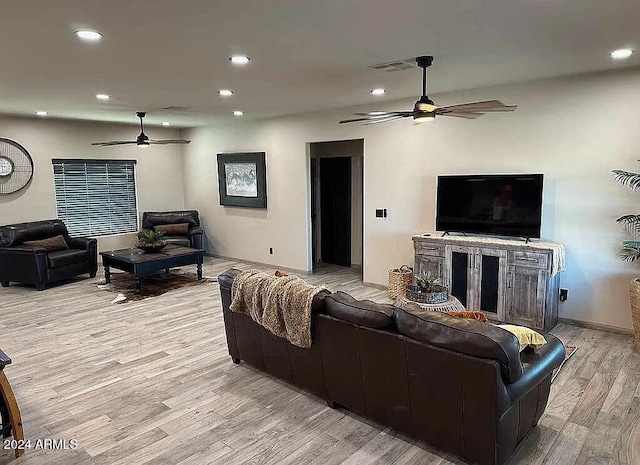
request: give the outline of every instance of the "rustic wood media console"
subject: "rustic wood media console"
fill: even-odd
[[[468,310],[482,311],[490,320],[494,321],[526,326],[547,332],[557,324],[559,299],[559,273],[564,271],[565,253],[563,244],[546,241],[525,242],[520,240],[468,236],[441,236],[435,235],[413,236],[415,256],[414,273],[430,272],[439,277],[451,292]]]

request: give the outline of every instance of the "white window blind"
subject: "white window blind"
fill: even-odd
[[[138,226],[135,173],[135,160],[98,160],[54,159],[53,164],[57,214],[58,218],[64,221],[71,235],[82,236],[96,236],[137,232]]]

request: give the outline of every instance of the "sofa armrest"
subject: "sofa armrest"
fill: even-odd
[[[223,287],[227,289],[231,289],[234,280],[236,276],[243,271],[235,268],[230,268],[218,276],[218,281],[221,287]]]
[[[533,350],[526,349],[521,352],[521,359],[523,366],[523,374],[517,381],[506,386],[513,400],[516,401],[523,397],[545,379],[552,374],[553,370],[559,367],[565,359],[565,349],[563,344],[558,338],[551,334],[545,334],[545,338],[548,342],[543,347]]]
[[[95,238],[77,237],[75,238],[69,238],[67,242],[70,248],[77,249],[82,249],[87,251],[89,255],[89,274],[92,278],[96,276],[97,272],[97,262],[98,264],[97,255],[97,241]]]
[[[189,230],[188,234],[190,241],[192,247],[198,249],[204,249],[203,238],[203,229],[199,226],[192,226]]]
[[[190,228],[188,232],[189,236],[192,236],[198,234],[203,234],[203,230],[202,227],[198,226],[194,226]]]
[[[48,257],[46,249],[39,247],[33,247],[15,246],[17,247],[0,248],[0,281],[7,282],[14,281],[37,285],[39,289],[44,289],[44,285],[47,281],[47,277],[48,267],[47,262]]]
[[[97,247],[97,240],[94,238],[78,237],[73,238],[68,238],[66,241],[70,248],[90,250],[91,247],[93,246]]]
[[[47,251],[44,247],[35,247],[17,246],[14,247],[0,248],[0,256],[8,257],[16,255],[22,255],[31,256],[37,254],[42,254],[46,255]]]

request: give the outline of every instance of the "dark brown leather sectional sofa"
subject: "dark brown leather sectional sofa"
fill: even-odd
[[[343,293],[322,292],[314,299],[312,327],[313,344],[310,349],[299,348],[270,333],[246,316],[230,311],[232,282],[239,270],[231,269],[219,276],[228,349],[235,364],[241,360],[327,400],[329,407],[340,406],[427,443],[437,449],[454,455],[470,463],[499,464],[507,462],[518,445],[535,426],[543,413],[549,396],[552,372],[564,359],[565,352],[562,343],[552,335],[546,335],[548,343],[540,349],[519,353],[517,338],[501,328],[474,320],[456,318],[435,312],[421,312],[418,306],[415,314],[389,305],[358,301]]]

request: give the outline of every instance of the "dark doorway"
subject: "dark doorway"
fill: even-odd
[[[332,157],[330,158],[320,158],[320,186],[321,230],[321,262],[345,266],[351,266],[351,157]]]

